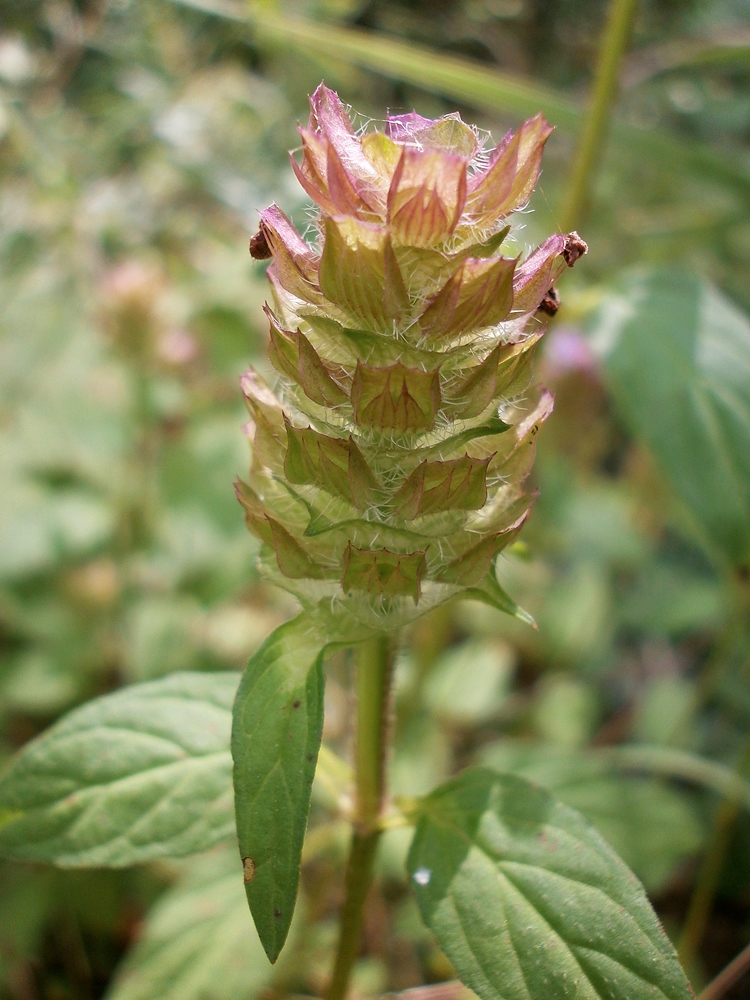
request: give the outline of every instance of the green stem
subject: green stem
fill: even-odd
[[[638,0],[611,0],[606,27],[599,50],[592,97],[564,202],[561,225],[564,232],[584,225],[590,207],[593,184],[612,114],[612,109],[617,95],[621,63],[629,41],[637,9]]]
[[[385,797],[385,776],[390,707],[390,692],[393,662],[393,643],[387,636],[379,636],[363,643],[359,650],[357,666],[357,723],[355,771],[356,795],[354,827],[347,866],[344,903],[341,914],[339,942],[331,982],[326,996],[327,1000],[344,1000],[348,991],[351,974],[361,943],[365,902],[371,884],[377,843],[381,832],[380,820]]]
[[[689,968],[694,963],[708,922],[729,846],[731,835],[740,807],[736,801],[726,799],[717,809],[709,842],[701,863],[678,945],[678,954],[683,965]],[[742,778],[750,764],[750,736],[748,736],[735,772]]]

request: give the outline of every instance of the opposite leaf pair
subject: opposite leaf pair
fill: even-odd
[[[415,804],[416,831],[407,866],[421,912],[464,981],[486,1000],[548,1000],[552,997],[610,998],[614,1000],[687,1000],[691,993],[639,883],[582,817],[524,779],[474,768]],[[157,858],[186,856],[234,838],[230,778],[229,730],[237,673],[177,674],[102,697],[75,711],[28,746],[0,784],[0,852],[11,859],[54,862],[65,866],[124,866]],[[268,769],[283,786],[283,746],[268,755]],[[269,811],[263,823],[283,853],[285,840]],[[288,654],[301,652],[288,636],[273,647]],[[269,662],[268,643],[258,659]]]

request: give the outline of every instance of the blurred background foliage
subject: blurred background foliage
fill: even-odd
[[[294,606],[256,578],[255,552],[230,485],[248,463],[237,377],[250,362],[265,370],[264,273],[245,253],[260,209],[276,199],[304,229],[309,210],[285,160],[310,93],[322,77],[367,119],[392,108],[435,116],[455,109],[495,135],[542,109],[555,126],[540,185],[522,222],[529,247],[564,223],[566,192],[607,9],[605,0],[306,0],[246,5],[220,0],[0,0],[0,656],[0,752],[5,758],[75,704],[124,684],[186,669],[236,669]],[[523,542],[500,561],[500,580],[539,621],[538,632],[477,605],[460,604],[415,625],[399,664],[393,791],[412,796],[473,761],[529,775],[589,816],[644,882],[698,985],[720,969],[750,938],[750,635],[750,7],[747,0],[641,0],[621,79],[617,113],[578,227],[591,252],[566,279],[537,376],[556,393],[557,407],[542,436],[535,475],[540,497]],[[14,865],[0,866],[0,996],[9,1000],[225,1000],[321,990],[332,957],[346,830],[327,811],[337,793],[330,769],[316,792],[296,930],[289,954],[273,972],[259,950],[238,879],[233,844],[198,861],[123,872],[69,872]],[[355,985],[365,995],[449,978],[452,970],[417,922],[402,866],[408,831],[395,828],[385,839]],[[339,657],[330,664],[325,740],[345,757],[350,733],[349,664]]]

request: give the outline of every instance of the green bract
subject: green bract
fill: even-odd
[[[576,234],[552,236],[524,260],[501,252],[510,231],[504,219],[526,203],[538,177],[542,150],[551,130],[540,114],[488,152],[475,131],[454,114],[432,121],[415,114],[388,117],[384,132],[357,134],[338,96],[322,84],[312,97],[309,126],[301,129],[303,162],[292,161],[298,180],[320,208],[314,243],[306,243],[277,205],[264,211],[250,250],[257,259],[271,257],[270,359],[280,376],[272,389],[252,370],[243,378],[254,458],[248,482],[237,485],[250,530],[265,543],[261,562],[274,581],[296,595],[310,614],[324,608],[376,631],[396,628],[437,604],[462,593],[513,610],[494,577],[494,558],[520,532],[533,500],[522,488],[533,461],[535,434],[553,405],[545,391],[527,395],[534,352],[544,329],[538,311],[555,279],[587,249]]]

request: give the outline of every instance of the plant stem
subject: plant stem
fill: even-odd
[[[330,985],[326,995],[327,1000],[343,1000],[347,995],[351,973],[359,951],[362,933],[365,901],[372,881],[373,865],[380,832],[380,819],[385,797],[385,779],[390,697],[394,644],[388,636],[378,636],[362,644],[358,654],[356,685],[357,691],[357,722],[355,770],[356,792],[354,827],[347,866],[344,903],[341,914],[339,942]]]
[[[719,1000],[750,968],[750,943],[706,988],[699,996],[697,1000]]]
[[[678,945],[678,953],[683,965],[692,966],[698,953],[711,912],[730,843],[732,831],[741,807],[738,799],[733,796],[724,800],[716,811],[710,837],[698,871]],[[740,574],[731,577],[733,585],[733,612],[728,624],[702,673],[698,689],[701,700],[704,704],[727,670],[734,645],[739,640],[744,651],[746,644],[742,641],[750,608],[750,585]],[[750,732],[745,737],[734,771],[740,780],[744,780],[750,767]]]
[[[157,433],[151,397],[152,387],[152,378],[145,359],[139,359],[141,367],[134,370],[135,395],[133,425],[136,440],[132,457],[131,474],[131,487],[133,491],[131,510],[131,542],[134,547],[145,547],[151,542],[155,526],[155,480],[157,460]]]
[[[611,0],[605,30],[599,49],[592,96],[564,201],[561,225],[564,232],[584,225],[590,206],[594,177],[598,166],[612,113],[612,108],[617,95],[621,64],[629,41],[637,8],[638,0]]]
[[[739,811],[739,804],[733,800],[724,800],[717,810],[709,842],[701,863],[678,946],[678,954],[683,965],[689,967],[694,962],[710,916],[730,841],[731,833]],[[741,778],[750,764],[750,735],[746,740],[736,771]]]

